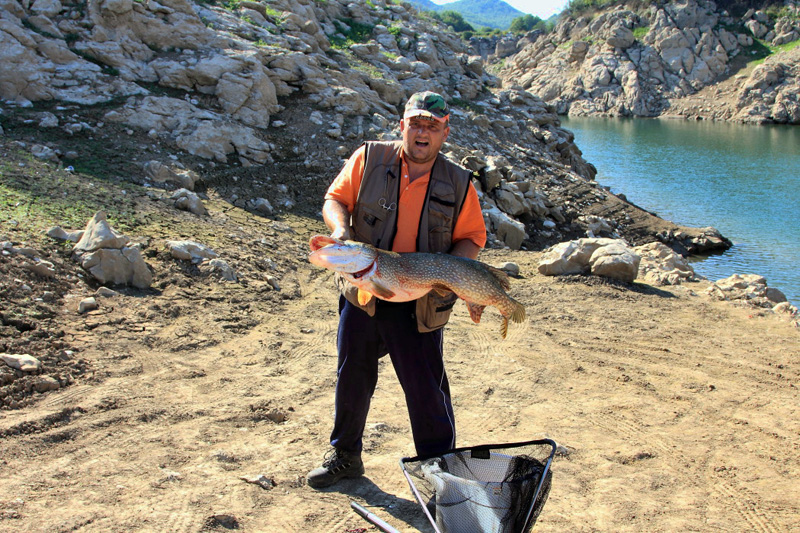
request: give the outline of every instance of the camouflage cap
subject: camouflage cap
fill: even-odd
[[[429,91],[415,93],[411,96],[406,104],[404,114],[404,118],[409,118],[418,116],[435,120],[446,123],[449,118],[449,108],[443,97],[440,94]]]

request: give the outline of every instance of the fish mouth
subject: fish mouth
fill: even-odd
[[[329,245],[336,244],[341,244],[342,241],[326,236],[320,235],[315,235],[310,239],[309,244],[311,251],[310,255],[314,252]]]

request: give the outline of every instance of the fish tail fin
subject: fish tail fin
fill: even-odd
[[[515,300],[511,299],[512,305],[512,309],[510,315],[511,320],[516,323],[520,323],[524,321],[526,315],[524,306],[520,303]],[[501,332],[503,339],[505,339],[507,334],[509,318],[508,316],[503,315],[503,322]]]
[[[516,323],[520,323],[525,320],[526,314],[524,306],[520,303],[512,299],[514,305],[511,316],[512,321]]]

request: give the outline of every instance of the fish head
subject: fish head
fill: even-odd
[[[321,235],[317,235],[311,238],[309,245],[312,250],[308,257],[309,261],[314,265],[338,272],[347,273],[358,273],[372,266],[378,254],[375,248],[369,244],[353,241],[344,241]]]

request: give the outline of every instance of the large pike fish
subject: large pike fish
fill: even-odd
[[[311,238],[309,260],[313,264],[340,273],[343,278],[357,287],[359,303],[366,305],[373,296],[387,301],[402,302],[418,299],[432,290],[444,295],[450,290],[466,302],[472,321],[479,323],[484,307],[495,305],[503,316],[502,337],[506,337],[509,319],[518,323],[525,320],[524,306],[506,294],[510,287],[507,275],[503,271],[476,260],[445,254],[419,253],[399,253],[378,249],[368,244],[352,241],[342,241],[326,236],[318,235]]]

